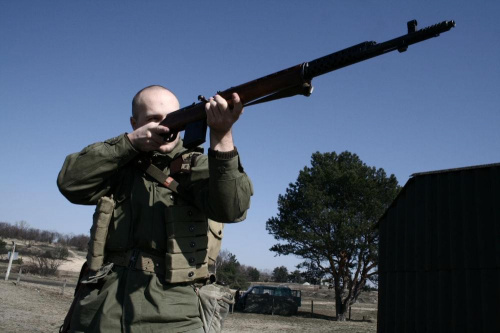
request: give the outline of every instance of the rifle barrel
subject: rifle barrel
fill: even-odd
[[[407,34],[379,44],[373,41],[367,41],[314,60],[305,64],[304,69],[304,79],[309,82],[313,78],[330,72],[383,54],[397,50],[404,53],[408,46],[437,36],[441,33],[448,31],[455,26],[455,22],[452,20],[442,22]]]
[[[309,84],[313,78],[350,65],[390,52],[396,50],[403,52],[411,45],[437,36],[441,33],[448,31],[455,26],[455,21],[445,21],[419,30],[415,29],[417,24],[416,20],[408,22],[408,34],[380,43],[369,41],[361,43],[314,60],[291,67],[217,93],[230,102],[232,92],[238,93],[244,105],[256,104],[261,101],[267,101],[279,98],[288,97],[299,94],[309,96],[312,89],[311,85],[306,86],[305,90],[297,89],[305,84]],[[187,124],[202,120],[206,117],[203,101],[170,113],[166,117],[160,124],[169,127],[174,133],[185,129]]]

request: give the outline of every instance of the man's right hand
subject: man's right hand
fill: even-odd
[[[169,127],[162,126],[155,122],[149,122],[143,126],[138,128],[131,133],[127,134],[128,137],[135,149],[145,152],[156,150],[167,143],[163,137],[167,137],[170,132]]]

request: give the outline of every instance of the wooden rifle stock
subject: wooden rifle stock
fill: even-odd
[[[237,92],[244,106],[248,106],[277,99],[299,95],[309,96],[313,89],[311,83],[313,78],[350,65],[396,50],[403,52],[407,50],[408,46],[438,36],[442,33],[448,31],[455,26],[455,21],[445,21],[416,31],[417,21],[413,20],[407,23],[408,33],[404,35],[382,43],[377,43],[373,41],[367,41],[314,60],[300,64],[217,93],[231,103],[232,93]],[[199,95],[199,102],[170,113],[166,117],[160,124],[169,128],[171,132],[170,138],[175,138],[178,132],[185,130],[184,145],[188,148],[199,145],[205,141],[206,125],[205,99]]]

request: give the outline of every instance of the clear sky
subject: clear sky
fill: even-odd
[[[223,247],[236,255],[241,263],[265,270],[284,265],[291,269],[302,260],[293,256],[277,257],[268,249],[276,242],[265,230],[265,221],[277,213],[277,198],[298,175],[299,170],[308,165],[313,152],[350,151],[356,153],[366,164],[394,173],[402,186],[416,172],[500,162],[500,72],[499,25],[500,3],[496,1],[253,1],[0,1],[0,221],[11,222],[25,220],[33,227],[75,234],[88,233],[94,208],[72,205],[57,191],[56,178],[66,155],[80,150],[90,143],[104,140],[129,130],[130,100],[139,89],[151,84],[162,84],[175,92],[183,106],[193,103],[199,94],[211,97],[215,92],[367,40],[381,42],[406,33],[406,22],[417,18],[420,28],[446,20],[456,20],[457,27],[439,37],[410,47],[406,53],[391,53],[314,79],[315,90],[311,98],[297,97],[248,108],[233,130],[245,169],[252,179],[255,190],[247,220],[240,224],[226,226]]]

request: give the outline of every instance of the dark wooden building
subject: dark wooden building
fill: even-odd
[[[500,332],[500,163],[414,174],[379,221],[380,242],[379,247],[379,289],[378,332]]]

